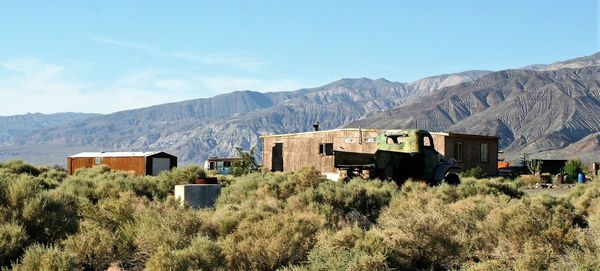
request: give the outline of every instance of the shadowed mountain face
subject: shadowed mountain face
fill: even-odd
[[[443,88],[412,103],[403,105],[375,116],[352,123],[349,127],[398,128],[419,128],[437,131],[448,131],[494,135],[501,136],[500,145],[510,154],[516,155],[521,152],[532,153],[544,152],[561,149],[593,133],[600,132],[600,76],[600,67],[592,66],[583,68],[543,71],[521,70],[507,70],[486,75],[474,81]]]
[[[429,77],[410,83],[393,82],[383,79],[372,80],[365,78],[339,80],[321,87],[282,92],[261,93],[252,91],[239,91],[204,99],[198,99],[103,115],[56,114],[46,115],[0,117],[0,122],[6,129],[0,129],[0,160],[22,159],[41,164],[64,164],[67,156],[80,151],[101,151],[126,150],[135,151],[158,150],[170,152],[178,156],[181,163],[200,162],[210,156],[234,155],[236,146],[246,149],[260,145],[259,135],[308,131],[317,120],[323,129],[351,126],[386,128],[404,128],[413,127],[437,131],[454,131],[501,136],[501,146],[511,153],[540,151],[547,156],[557,155],[564,147],[579,148],[574,143],[599,130],[598,110],[599,68],[593,66],[600,55],[596,55],[553,64],[553,68],[537,65],[526,70],[509,70],[497,72],[473,71]],[[554,69],[561,65],[584,67],[575,69]],[[588,138],[586,142],[596,142],[594,138]]]

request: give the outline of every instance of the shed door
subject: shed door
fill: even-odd
[[[283,171],[283,143],[275,143],[275,144],[272,148],[272,163],[271,170],[274,171]]]
[[[153,176],[157,176],[159,175],[161,171],[168,170],[170,169],[170,158],[151,158],[153,159],[152,164],[152,174]]]

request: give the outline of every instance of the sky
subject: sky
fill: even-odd
[[[205,98],[237,90],[283,91],[320,86],[342,78],[385,78],[391,81],[410,82],[429,76],[477,69],[498,70],[520,67],[531,64],[545,64],[593,54],[600,51],[600,0],[561,1],[471,0],[442,1],[350,1],[284,1],[56,1],[0,1],[0,116],[34,113],[79,112],[107,113],[190,99]]]

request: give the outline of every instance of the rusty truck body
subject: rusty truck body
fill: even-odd
[[[405,130],[380,130],[376,139],[377,149],[374,154],[351,152],[339,150],[334,150],[334,163],[336,168],[342,172],[346,177],[361,176],[366,179],[370,178],[391,179],[402,185],[408,178],[422,180],[433,185],[438,184],[444,181],[450,184],[458,184],[460,181],[457,173],[463,169],[455,164],[453,160],[445,157],[435,150],[434,141],[430,133],[424,130],[409,129]]]

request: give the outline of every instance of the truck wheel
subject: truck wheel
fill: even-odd
[[[458,185],[460,184],[460,180],[458,175],[454,173],[449,173],[444,177],[444,180],[447,184],[452,185]]]

